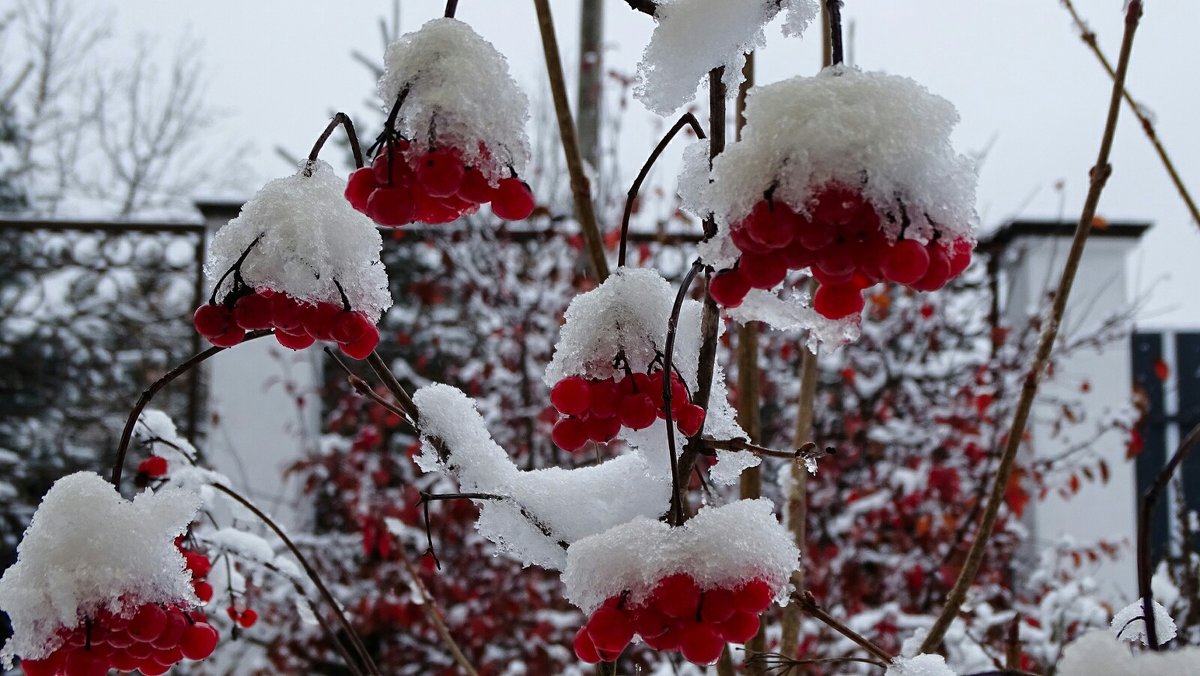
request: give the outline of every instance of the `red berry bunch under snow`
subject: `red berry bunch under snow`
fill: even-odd
[[[740,321],[760,319],[779,328],[810,327],[825,341],[848,338],[844,320],[856,319],[864,307],[863,290],[881,282],[894,282],[921,291],[935,290],[967,268],[974,242],[976,172],[972,162],[954,151],[948,139],[958,118],[953,106],[909,79],[834,66],[814,77],[796,78],[750,90],[743,136],[713,162],[711,173],[697,153],[689,154],[681,188],[687,208],[698,214],[715,214],[719,235],[701,246],[702,256],[719,271],[711,285],[712,295]],[[819,285],[808,306],[801,304],[808,299],[781,286],[790,270],[808,269]]]
[[[576,451],[589,440],[602,443],[612,440],[623,426],[635,430],[647,429],[657,419],[665,419],[667,409],[663,395],[663,373],[661,369],[647,373],[630,373],[618,379],[589,379],[579,376],[570,376],[556,383],[551,392],[551,402],[562,416],[554,425],[552,436],[556,445],[567,451]],[[684,435],[690,436],[698,432],[705,418],[704,409],[692,403],[689,391],[680,377],[673,373],[671,377],[671,408],[673,420]]]
[[[655,585],[648,599],[640,605],[631,604],[627,593],[611,597],[593,612],[574,639],[574,649],[580,660],[590,663],[615,660],[636,635],[650,647],[662,651],[678,651],[688,660],[697,664],[711,664],[717,660],[727,642],[744,643],[754,636],[759,628],[759,614],[771,605],[775,592],[764,580],[754,579],[732,587],[719,586],[703,589],[691,575],[680,573],[663,578]]]
[[[217,282],[209,303],[197,309],[193,319],[198,332],[217,346],[230,347],[243,341],[248,330],[273,329],[279,344],[292,349],[304,349],[318,340],[335,342],[348,357],[364,359],[380,341],[375,324],[383,311],[391,305],[386,272],[379,258],[383,240],[370,220],[353,209],[342,196],[347,184],[335,176],[328,165],[319,161],[310,164],[295,175],[270,182],[243,206],[241,213],[216,233],[204,271]]]
[[[902,203],[898,212],[880,213],[860,192],[835,183],[813,190],[806,216],[769,196],[757,203],[745,217],[731,225],[730,238],[741,254],[735,267],[717,272],[710,287],[714,300],[728,308],[740,306],[750,289],[770,290],[783,282],[789,270],[809,269],[818,283],[812,302],[814,311],[832,320],[859,314],[864,306],[863,291],[883,281],[906,285],[918,291],[936,291],[967,268],[971,259],[972,243],[963,237],[947,245],[932,240],[924,244],[915,239],[904,239],[907,224],[901,223],[899,239],[890,242],[880,223],[909,220]]]
[[[477,210],[480,204],[490,203],[494,215],[507,220],[522,220],[532,213],[535,202],[529,186],[519,178],[530,153],[525,127],[528,116],[528,101],[510,75],[505,57],[464,23],[452,18],[439,18],[390,44],[385,55],[385,71],[379,82],[380,97],[391,106],[391,114],[374,148],[379,150],[372,164],[353,173],[345,194],[352,206],[386,227],[418,222],[434,224],[447,223]]]
[[[193,518],[200,502],[198,494],[178,489],[142,493],[129,503],[107,482],[93,473],[81,472],[59,479],[42,500],[19,546],[17,561],[0,576],[0,607],[10,618],[14,634],[0,653],[5,666],[18,656],[27,674],[106,674],[110,668],[160,674],[182,659],[202,659],[211,654],[217,642],[217,633],[194,608],[193,579],[175,542]]]
[[[211,601],[214,591],[212,585],[206,580],[212,568],[211,560],[201,552],[183,546],[182,537],[177,539],[176,544],[185,561],[185,569],[189,573],[193,591],[202,604],[206,604]]]

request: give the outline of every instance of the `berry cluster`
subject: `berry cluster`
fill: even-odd
[[[731,589],[718,587],[702,590],[689,574],[674,574],[659,581],[644,605],[635,607],[628,603],[625,595],[608,598],[591,616],[575,636],[574,649],[578,658],[590,664],[615,660],[637,634],[652,649],[663,651],[679,651],[685,659],[697,664],[711,664],[718,659],[726,642],[745,643],[759,631],[759,614],[768,608],[773,598],[772,590],[764,580],[754,579]]]
[[[577,450],[588,441],[606,442],[614,438],[622,426],[636,430],[646,429],[658,418],[666,418],[666,408],[663,395],[663,370],[647,373],[630,373],[619,379],[594,380],[576,376],[564,378],[554,385],[550,393],[551,402],[562,416],[553,426],[552,437],[556,445],[569,452]],[[679,376],[673,373],[671,377],[671,409],[673,418],[684,435],[690,436],[698,432],[705,418],[705,410],[691,402],[687,387]]]
[[[364,359],[374,350],[380,339],[377,327],[362,313],[331,303],[322,302],[314,304],[299,300],[287,294],[264,289],[239,295],[232,294],[219,304],[211,302],[198,308],[193,317],[194,324],[198,332],[216,346],[231,347],[241,342],[249,330],[274,329],[276,338],[281,345],[290,349],[299,350],[311,346],[316,340],[335,341],[346,355],[355,359]]]
[[[63,644],[47,657],[39,660],[22,660],[20,665],[27,676],[105,676],[112,668],[126,673],[137,669],[147,676],[163,674],[183,659],[202,660],[211,655],[219,640],[218,632],[206,622],[203,612],[188,611],[176,605],[144,604],[127,608],[117,615],[103,609],[72,630],[59,630]]]
[[[935,291],[960,274],[970,264],[972,247],[966,239],[956,240],[948,247],[936,239],[924,244],[904,236],[910,222],[901,205],[899,216],[890,212],[880,213],[858,192],[836,183],[816,191],[809,204],[809,216],[802,215],[769,195],[754,206],[748,215],[731,226],[731,240],[742,253],[736,267],[716,273],[709,287],[715,301],[727,307],[738,307],[751,288],[769,290],[783,281],[789,270],[809,269],[819,284],[813,298],[813,310],[830,319],[840,319],[861,312],[864,306],[863,291],[884,280],[904,285],[919,291]],[[893,243],[880,228],[882,220],[900,224],[900,237]]]
[[[406,139],[394,138],[375,158],[371,166],[358,169],[349,176],[345,194],[352,206],[382,226],[397,227],[416,222],[431,224],[445,224],[476,211],[481,204],[490,203],[494,215],[506,220],[523,220],[531,214],[536,203],[529,185],[515,176],[501,179],[494,187],[479,168],[466,165],[459,150],[450,146],[419,153]]]
[[[139,462],[136,472],[147,477],[156,479],[165,476],[168,470],[168,462],[165,458],[155,455],[150,455]]]
[[[240,610],[235,606],[231,604],[226,610],[231,620],[243,628],[250,628],[257,622],[258,616],[257,612],[251,608],[247,608]]]
[[[193,590],[200,602],[206,604],[212,599],[214,591],[212,586],[206,579],[212,567],[211,559],[197,551],[183,547],[182,538],[177,539],[176,544],[185,560],[185,567],[192,579]]]

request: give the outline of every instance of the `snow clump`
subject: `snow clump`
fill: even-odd
[[[1143,601],[1141,598],[1121,610],[1114,615],[1110,627],[1113,637],[1117,639],[1147,645],[1147,637]],[[1152,607],[1154,615],[1156,634],[1159,645],[1165,644],[1175,638],[1177,634],[1177,628],[1175,623],[1166,608],[1156,601],[1152,601]]]

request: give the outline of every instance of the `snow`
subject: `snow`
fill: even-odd
[[[1200,648],[1190,647],[1167,651],[1132,654],[1126,644],[1114,638],[1108,631],[1094,631],[1084,635],[1066,647],[1056,672],[1060,676],[1127,676],[1134,673],[1140,676],[1188,676],[1200,672]]]
[[[715,483],[721,485],[732,485],[738,482],[740,475],[747,469],[758,466],[761,462],[761,458],[747,451],[740,451],[716,450],[717,463],[709,469],[709,478]]]
[[[505,57],[464,23],[453,18],[439,18],[428,22],[417,31],[406,34],[388,46],[385,56],[385,70],[379,82],[379,93],[389,110],[404,88],[409,89],[396,123],[398,133],[411,140],[417,151],[424,152],[434,144],[450,145],[460,150],[467,164],[477,166],[492,182],[508,175],[509,167],[521,175],[530,156],[530,146],[525,127],[529,117],[527,98],[511,75]]]
[[[316,161],[311,176],[305,176],[303,169],[295,174],[269,182],[243,206],[239,215],[219,230],[213,240],[204,269],[209,279],[217,280],[238,260],[256,238],[260,238],[241,266],[241,274],[248,285],[256,289],[271,289],[311,303],[326,302],[342,305],[339,283],[354,310],[361,311],[374,322],[392,303],[385,270],[379,258],[382,245],[381,237],[372,221],[352,207],[344,196],[346,182],[337,176],[326,162]],[[218,299],[234,284],[230,274],[216,294]]]
[[[80,472],[58,479],[43,498],[17,550],[19,559],[0,578],[0,608],[9,615],[15,633],[0,654],[7,663],[15,654],[30,659],[43,658],[58,647],[55,633],[60,627],[74,628],[89,614],[103,608],[118,613],[132,605],[147,603],[195,602],[183,557],[174,544],[174,538],[185,531],[200,504],[197,494],[175,488],[155,493],[145,491],[128,502],[104,479],[92,472]]]
[[[856,340],[860,334],[860,322],[856,319],[832,320],[822,316],[810,308],[811,297],[805,292],[777,294],[753,288],[747,295],[740,306],[725,311],[731,318],[741,323],[761,321],[780,331],[809,330],[807,345],[810,350],[815,350],[818,343],[836,346]]]
[[[175,424],[168,414],[158,409],[146,409],[140,415],[134,430],[134,434],[138,441],[147,446],[147,450],[152,454],[166,457],[181,456],[185,461],[194,462],[198,455],[196,450],[189,441],[180,435]]]
[[[772,503],[766,499],[736,501],[723,506],[703,508],[691,519],[678,528],[650,518],[638,518],[574,543],[568,550],[566,568],[562,575],[566,599],[589,614],[606,599],[628,591],[634,605],[646,598],[659,580],[674,573],[687,573],[696,580],[701,589],[732,586],[760,577],[771,586],[778,602],[785,602],[790,589],[789,578],[798,565],[799,553],[789,533],[775,517]]]
[[[1110,627],[1113,637],[1125,641],[1136,642],[1146,646],[1147,640],[1143,600],[1139,599],[1121,610],[1114,615]],[[1159,645],[1165,644],[1175,638],[1177,630],[1175,623],[1166,609],[1156,601],[1152,601],[1155,622],[1156,636]]]
[[[272,563],[276,557],[274,550],[266,540],[254,534],[232,527],[226,527],[204,535],[204,540],[227,552],[231,553],[240,558],[261,563]]]
[[[885,676],[957,676],[956,672],[948,667],[943,656],[934,654],[919,654],[912,657],[899,657],[895,659],[886,671]]]
[[[476,526],[482,535],[525,564],[560,570],[567,560],[564,546],[639,516],[657,518],[669,507],[670,484],[661,474],[651,472],[646,460],[637,454],[624,455],[593,466],[568,469],[554,467],[527,471],[519,470],[502,448],[491,438],[473,401],[453,387],[436,384],[419,389],[412,397],[420,412],[422,451],[415,461],[425,472],[446,471],[457,478],[461,492],[501,495],[504,500],[479,499],[480,516]],[[444,461],[439,458],[436,439],[449,451]]]
[[[655,15],[657,24],[638,66],[638,81],[634,95],[652,111],[661,115],[669,114],[692,100],[698,86],[711,69],[725,66],[723,81],[728,92],[736,91],[743,80],[742,73],[746,53],[765,44],[764,26],[779,13],[781,3],[777,0],[671,0],[659,3]],[[784,34],[798,37],[816,16],[818,8],[814,0],[787,0],[783,5],[788,15],[784,28]]]

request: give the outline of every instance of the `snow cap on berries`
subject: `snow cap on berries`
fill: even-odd
[[[648,596],[659,581],[674,573],[685,573],[693,577],[702,590],[716,587],[731,588],[754,579],[760,579],[767,583],[778,601],[784,601],[790,590],[789,580],[799,561],[799,553],[789,532],[776,518],[769,499],[741,500],[719,507],[706,507],[682,526],[675,528],[655,519],[638,518],[572,544],[567,553],[567,565],[563,575],[566,598],[586,613],[590,613],[607,599],[628,591],[635,606]]]
[[[396,122],[398,131],[421,152],[429,151],[433,143],[452,146],[461,151],[465,164],[477,166],[491,182],[509,175],[508,167],[521,175],[530,156],[529,141],[524,128],[529,117],[527,98],[511,75],[506,58],[465,23],[452,18],[438,18],[428,22],[418,30],[404,35],[388,46],[385,56],[385,69],[378,86],[380,96],[389,109],[405,89],[407,93]]]
[[[83,621],[84,615],[103,608],[116,613],[129,604],[194,602],[190,578],[174,539],[185,531],[200,505],[198,494],[176,488],[155,493],[147,490],[128,502],[106,481],[92,472],[79,472],[57,480],[43,498],[17,550],[19,559],[0,578],[0,608],[9,615],[14,633],[1,654],[8,661],[15,655],[37,660],[55,651],[59,628],[73,628]]]
[[[666,0],[658,3],[655,13],[657,24],[638,66],[638,82],[634,95],[656,114],[667,115],[692,100],[698,86],[711,69],[725,66],[723,81],[727,91],[734,92],[742,82],[745,54],[765,44],[764,26],[783,9],[788,14],[782,31],[787,35],[799,37],[818,13],[815,0]]]
[[[379,258],[383,240],[371,220],[354,209],[344,197],[346,182],[337,176],[326,162],[315,161],[310,176],[302,169],[293,175],[271,181],[243,206],[239,215],[219,230],[214,238],[204,272],[210,279],[218,280],[258,238],[241,265],[241,276],[251,288],[285,293],[298,300],[312,303],[325,302],[342,306],[341,286],[352,309],[361,312],[374,323],[392,303],[385,269]],[[216,293],[218,300],[234,282],[231,274]]]

